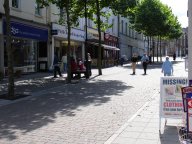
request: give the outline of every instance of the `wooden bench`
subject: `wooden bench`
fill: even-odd
[[[86,77],[86,69],[82,70],[78,70],[74,71],[71,72],[71,76],[72,78],[76,78],[80,79],[81,78],[81,74],[84,74],[84,77]],[[74,75],[75,75],[75,76],[74,77]]]

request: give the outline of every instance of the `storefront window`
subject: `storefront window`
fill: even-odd
[[[29,40],[19,39],[16,38],[12,39],[12,44],[11,44],[13,51],[13,63],[14,67],[23,67],[25,68],[25,72],[34,72],[36,71],[37,61],[37,41]],[[8,64],[7,61],[7,51],[5,48],[5,66],[6,68]]]

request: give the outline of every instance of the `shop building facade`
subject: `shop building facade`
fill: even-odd
[[[35,72],[39,71],[39,62],[43,60],[43,61],[47,62],[47,51],[48,31],[48,27],[45,26],[45,27],[25,22],[26,21],[17,21],[16,19],[12,19],[11,22],[11,33],[12,35],[11,46],[13,50],[13,61],[14,69],[15,71],[19,70],[23,73]],[[2,24],[3,23],[2,27],[3,31],[3,36],[1,40],[3,44],[2,47],[4,50],[3,56],[4,58],[4,74],[7,75],[8,59],[7,54],[7,50],[5,49],[6,45],[6,23],[4,19],[3,20]]]
[[[116,65],[115,60],[118,59],[119,53],[119,48],[117,48],[118,44],[118,38],[107,33],[101,32],[101,53],[102,67],[107,67]],[[90,53],[90,54],[92,58],[92,65],[93,67],[97,67],[98,52],[99,44],[99,37],[98,30],[91,28],[87,28],[87,52]]]
[[[47,8],[41,9],[36,4],[35,0],[26,0],[24,1],[21,0],[10,3],[10,12],[11,20],[10,18],[11,26],[11,33],[12,37],[11,44],[13,51],[13,59],[14,71],[20,70],[23,73],[36,72],[40,70],[39,65],[40,67],[39,62],[43,61],[45,62],[44,67],[44,69],[46,69],[48,58],[48,45],[49,37],[48,39],[49,31],[49,26],[47,25],[48,19],[47,12]],[[7,54],[6,43],[6,20],[4,12],[3,4],[3,0],[0,4],[0,72],[5,73],[3,74],[7,75],[7,68],[8,64],[7,60],[8,60]]]
[[[52,54],[50,58],[48,58],[52,61],[53,61],[54,55],[54,53],[57,53],[59,60],[61,60],[62,56],[66,54],[67,52],[68,42],[67,37],[68,39],[68,31],[66,26],[57,24],[56,23],[52,23],[52,27],[51,30],[56,32],[52,36],[50,53]],[[71,28],[70,39],[70,52],[71,57],[73,57],[76,61],[79,59],[81,59],[83,62],[85,59],[85,44],[84,46],[85,40],[85,32],[82,30],[75,28]]]

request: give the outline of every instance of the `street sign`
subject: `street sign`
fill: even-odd
[[[58,30],[51,30],[51,35],[58,35]]]

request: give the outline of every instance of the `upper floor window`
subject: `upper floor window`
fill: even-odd
[[[123,33],[124,28],[123,25],[124,27],[124,22],[125,21],[121,20],[121,32]]]
[[[35,5],[35,14],[37,15],[41,15],[41,9],[39,4],[37,2]]]
[[[128,24],[126,22],[125,24],[125,34],[127,35],[128,28]]]
[[[92,22],[89,18],[88,21],[87,27],[88,25],[88,27],[92,27]]]
[[[19,0],[12,0],[12,7],[17,8],[19,8]]]
[[[61,9],[60,7],[60,17],[63,17],[64,15],[64,9]]]
[[[112,32],[114,32],[114,30],[115,24],[114,26],[115,22],[114,24],[114,19],[112,19]]]

